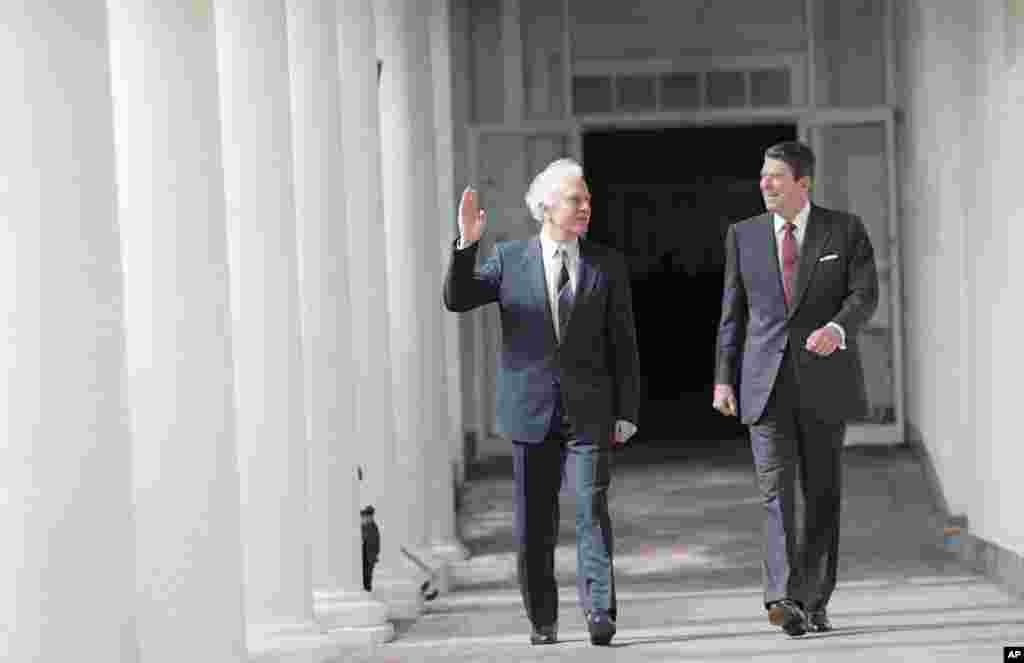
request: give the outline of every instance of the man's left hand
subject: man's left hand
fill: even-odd
[[[810,352],[823,356],[829,356],[839,348],[841,340],[837,331],[829,326],[825,326],[818,329],[811,333],[806,342],[805,347]]]

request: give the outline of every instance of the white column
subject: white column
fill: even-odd
[[[381,82],[381,142],[383,155],[384,217],[387,230],[387,258],[393,382],[396,400],[397,466],[400,479],[410,490],[408,539],[415,552],[438,573],[442,589],[445,585],[446,564],[434,555],[433,521],[448,516],[453,506],[449,441],[446,437],[445,372],[439,291],[442,274],[437,256],[439,223],[433,112],[434,95],[428,27],[431,6],[414,0],[377,0],[377,50],[383,64]]]
[[[126,387],[131,409],[138,579],[137,613],[140,659],[146,663],[176,663],[187,660],[245,661],[240,552],[238,480],[233,407],[223,189],[217,104],[216,54],[212,10],[208,2],[184,5],[176,0],[109,0],[120,222],[125,275]],[[93,572],[83,564],[80,573]]]
[[[454,166],[454,195],[459,196],[463,187],[470,183],[476,167],[470,163],[471,153],[469,132],[467,126],[472,122],[472,13],[468,3],[461,0],[451,0],[449,4],[450,18],[449,42],[452,92],[451,109],[453,124],[452,144],[455,157]],[[480,400],[481,392],[478,386],[483,365],[475,350],[477,337],[481,334],[480,309],[457,316],[460,333],[460,358],[462,365],[461,381],[462,401],[462,417],[467,439],[477,446],[483,438],[483,412]],[[449,232],[453,238],[457,230],[453,228]],[[467,459],[472,461],[474,456]]]
[[[373,0],[338,0],[339,77],[341,90],[341,127],[345,180],[347,235],[349,251],[350,313],[353,354],[356,364],[354,409],[355,435],[358,440],[364,479],[360,487],[359,505],[373,504],[381,533],[381,557],[373,577],[373,593],[388,605],[391,618],[416,618],[422,608],[418,579],[399,549],[407,543],[409,506],[415,500],[396,470],[395,417],[391,364],[388,279],[385,258],[388,242],[382,207],[380,122]]]
[[[123,415],[121,380],[123,361],[122,275],[118,239],[106,13],[103,1],[38,2],[5,2],[0,9],[0,77],[7,92],[0,109],[0,306],[7,324],[6,341],[0,345],[5,433],[0,451],[0,656],[5,661],[59,661],[88,660],[127,663],[137,661],[134,625],[134,549],[131,502],[129,429]]]
[[[442,414],[442,431],[451,448],[447,469],[439,467],[433,481],[447,481],[447,486],[437,485],[434,491],[438,498],[431,537],[435,554],[451,561],[467,559],[468,551],[458,538],[453,490],[465,480],[462,393],[461,335],[458,316],[439,308],[442,335],[446,409]],[[449,0],[438,0],[433,5],[428,25],[431,54],[431,69],[433,76],[433,107],[436,159],[438,210],[439,267],[441,275],[447,270],[452,250],[452,241],[457,232],[456,216],[457,212],[454,172],[452,96],[452,79]]]
[[[321,633],[313,619],[309,499],[309,445],[306,435],[300,327],[287,38],[283,0],[226,0],[217,3],[218,68],[221,76],[221,109],[231,293],[232,331],[242,508],[242,533],[248,645],[251,661],[323,661],[339,654],[340,646]]]
[[[345,185],[340,138],[337,31],[335,0],[288,0],[288,36],[294,146],[295,197],[306,405],[306,430],[312,447],[311,466],[313,586],[318,589],[314,609],[318,621],[353,643],[379,643],[394,636],[385,605],[372,599],[362,588],[360,527],[357,482],[358,454],[354,453],[360,442],[353,425],[354,367],[351,339],[345,204]]]

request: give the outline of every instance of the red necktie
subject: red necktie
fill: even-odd
[[[785,233],[782,244],[782,271],[785,300],[788,308],[791,304],[794,290],[798,258],[797,242],[794,234],[795,228],[795,224],[787,222],[784,226]]]

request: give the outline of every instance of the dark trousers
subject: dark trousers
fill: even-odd
[[[758,483],[764,506],[764,599],[766,604],[785,598],[793,599],[811,611],[824,609],[835,587],[837,562],[841,497],[842,447],[846,429],[846,422],[824,422],[817,419],[814,412],[799,408],[799,389],[792,353],[787,350],[764,414],[750,429],[751,444]],[[798,476],[805,508],[798,523],[796,512],[796,482]]]
[[[518,580],[528,618],[535,628],[557,623],[558,607],[557,584],[554,571],[554,554],[558,539],[559,519],[559,490],[564,473],[569,488],[574,492],[576,505],[577,587],[580,604],[584,611],[605,611],[615,620],[617,614],[613,567],[613,537],[608,508],[607,493],[610,481],[610,450],[607,441],[602,443],[579,436],[557,410],[552,429],[542,443],[514,443],[515,529],[518,546]]]

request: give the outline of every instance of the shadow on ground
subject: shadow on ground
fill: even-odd
[[[673,588],[709,589],[760,585],[762,509],[754,477],[747,437],[735,436],[723,439],[639,439],[614,453],[610,506],[615,537],[617,583],[672,584]],[[941,522],[917,457],[907,445],[847,447],[844,451],[844,492],[840,552],[840,578],[846,580],[944,573],[961,567],[944,545]],[[515,587],[511,456],[496,456],[472,465],[461,500],[460,523],[464,540],[478,566],[489,571],[460,579],[470,587]],[[575,569],[574,505],[571,496],[562,491],[559,547],[556,551],[556,572],[561,582],[572,583]]]

